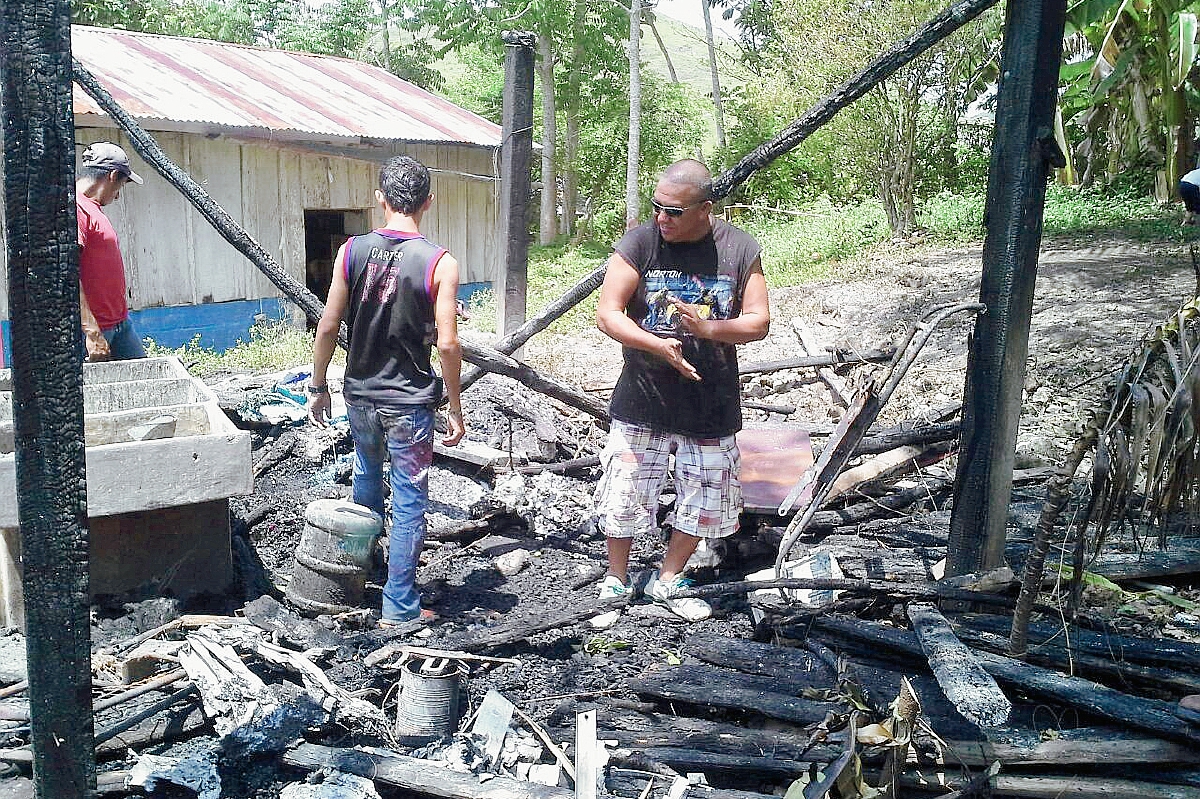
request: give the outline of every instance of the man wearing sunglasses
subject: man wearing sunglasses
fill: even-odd
[[[658,180],[651,201],[654,217],[622,236],[610,257],[597,311],[597,327],[623,345],[624,367],[611,401],[612,428],[601,458],[604,474],[596,493],[598,523],[608,542],[608,572],[599,589],[602,599],[629,592],[628,561],[634,536],[654,533],[659,496],[672,463],[677,502],[665,525],[672,531],[661,568],[646,586],[646,595],[689,622],[709,617],[712,608],[702,600],[677,596],[689,586],[680,574],[701,539],[719,539],[736,532],[742,504],[735,433],[741,428],[740,386],[735,345],[765,338],[770,322],[767,289],[760,261],[761,246],[749,235],[712,215],[711,174],[702,163],[688,159],[671,164]],[[594,617],[592,625],[602,629],[617,622],[619,611]]]

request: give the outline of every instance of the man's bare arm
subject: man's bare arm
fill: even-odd
[[[448,429],[442,443],[447,446],[454,446],[464,437],[465,429],[461,406],[461,375],[462,349],[457,326],[457,293],[459,282],[459,266],[457,260],[448,253],[444,253],[434,268],[433,279],[433,295],[439,360],[447,397]]]

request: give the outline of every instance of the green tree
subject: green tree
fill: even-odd
[[[998,52],[998,16],[992,11],[911,62],[835,118],[794,153],[788,155],[742,188],[761,202],[795,201],[800,195],[826,194],[838,200],[874,195],[883,203],[894,235],[907,236],[915,225],[917,197],[955,181],[958,122],[967,106],[989,85]],[[770,39],[751,65],[762,76],[732,97],[739,124],[731,137],[738,152],[745,152],[804,111],[872,59],[886,43],[904,38],[942,8],[941,0],[776,0],[772,7],[774,27],[768,30],[756,16],[754,36],[769,32]]]

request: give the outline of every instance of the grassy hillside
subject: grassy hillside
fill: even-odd
[[[659,14],[655,24],[674,65],[679,81],[695,89],[701,94],[707,96],[711,94],[711,81],[704,30]],[[741,82],[735,63],[737,48],[732,42],[718,38],[718,69],[722,85],[733,85]],[[642,61],[647,68],[664,77],[669,77],[665,58],[649,28],[645,26],[641,46]]]

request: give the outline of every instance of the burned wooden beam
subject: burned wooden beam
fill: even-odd
[[[957,471],[947,564],[948,576],[995,567],[1002,562],[1035,283],[1047,180],[1054,166],[1064,161],[1053,134],[1067,0],[1027,0],[1007,4],[985,214],[987,233],[984,246],[980,301],[988,310],[977,317],[970,341],[964,399],[962,449]]]
[[[1035,731],[1009,730],[1002,739],[991,741],[964,741],[952,740],[947,742],[952,753],[949,760],[972,766],[984,766],[997,761],[1007,766],[1157,764],[1200,764],[1200,750],[1181,744],[1113,727],[1089,727],[1058,730],[1055,737],[1045,740]]]
[[[811,736],[799,729],[764,729],[677,715],[613,711],[604,706],[599,717],[600,737],[616,739],[622,747],[638,749],[658,747],[678,747],[717,754],[768,756],[777,756],[788,760],[811,762],[830,762],[840,754],[839,748],[810,742]],[[561,740],[569,737],[569,729],[556,728],[555,732]]]
[[[535,335],[548,327],[554,322],[593,293],[602,284],[606,270],[606,265],[601,265],[595,269],[569,289],[558,299],[546,306],[540,313],[494,343],[494,350],[509,356]],[[472,366],[463,371],[462,384],[464,390],[482,376],[483,371]]]
[[[575,791],[533,783],[488,773],[484,779],[479,775],[454,771],[433,761],[397,755],[384,756],[353,749],[330,747],[303,742],[285,752],[281,758],[286,764],[315,771],[330,768],[364,777],[417,794],[455,799],[574,799]]]
[[[571,609],[563,613],[548,616],[541,613],[534,613],[524,616],[510,619],[502,626],[461,633],[440,642],[441,648],[462,650],[468,652],[479,652],[508,645],[525,640],[538,633],[567,627],[587,620],[602,613],[628,606],[630,598],[627,594],[603,600],[591,598],[571,605]]]
[[[985,670],[999,681],[1013,685],[1025,691],[1134,728],[1148,731],[1169,739],[1200,746],[1200,730],[1174,714],[1172,704],[1133,696],[1090,681],[1070,676],[990,653],[974,650],[979,662]],[[874,650],[882,648],[919,658],[925,657],[915,636],[910,632],[888,628],[874,622],[828,615],[814,618],[813,625],[824,633],[865,644]]]
[[[752,675],[735,676],[727,674],[718,682],[716,669],[706,669],[704,679],[688,680],[682,666],[650,677],[628,680],[627,685],[638,694],[706,707],[717,707],[754,712],[767,717],[802,725],[816,723],[825,718],[826,714],[839,708],[836,704],[803,699],[781,692],[762,689],[766,686],[743,679]]]
[[[80,341],[78,224],[73,207],[75,154],[71,81],[71,6],[64,0],[17,0],[0,4],[0,107],[4,144],[3,193],[12,353],[12,396],[15,472],[28,670],[34,783],[38,796],[65,799],[88,796],[95,783],[89,617],[89,555]]]
[[[505,31],[502,35],[504,46],[504,85],[502,103],[502,144],[500,154],[500,184],[499,233],[505,248],[504,268],[498,271],[495,287],[497,302],[498,327],[501,334],[509,334],[525,322],[528,272],[529,218],[531,191],[531,163],[533,147],[534,50],[536,46],[536,34],[524,31]]]
[[[930,603],[912,603],[907,608],[907,613],[931,668],[943,691],[964,717],[981,727],[987,728],[1000,726],[1007,721],[1012,705],[991,676],[980,666],[971,650],[958,640],[945,617]]]

